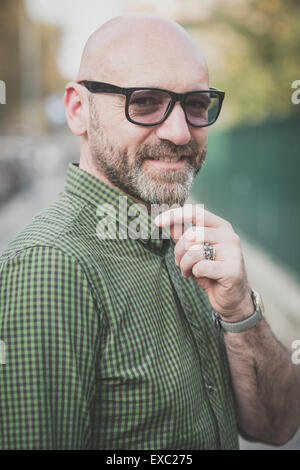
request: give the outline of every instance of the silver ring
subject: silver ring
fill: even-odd
[[[216,256],[215,250],[214,246],[210,243],[209,242],[205,242],[203,246],[204,255],[206,260],[215,260]]]

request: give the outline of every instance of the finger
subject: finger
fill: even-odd
[[[208,242],[214,245],[222,243],[235,245],[239,246],[240,242],[239,238],[235,233],[235,232],[223,229],[219,229],[204,227],[189,227],[182,236],[177,242],[174,251],[175,260],[179,262],[184,254],[188,250],[195,244],[199,245],[205,243],[203,242]]]
[[[211,280],[209,279],[204,277],[202,278],[198,278],[196,279],[193,275],[193,279],[197,281],[197,285],[203,289],[204,290],[208,289],[211,285],[211,283],[212,283],[217,281]]]
[[[207,260],[202,260],[192,266],[192,273],[195,278],[201,277],[206,277],[209,279],[214,280],[219,282],[228,289],[235,285],[238,285],[245,276],[245,272],[243,268],[243,264],[238,260],[215,261]]]
[[[179,224],[176,223],[167,228],[166,225],[164,228],[168,230],[166,231],[169,231],[171,238],[177,243],[183,235],[187,229],[187,228],[186,224],[179,223]]]
[[[178,224],[182,223],[191,222],[195,225],[202,225],[208,227],[225,227],[228,229],[233,229],[230,223],[224,219],[204,209],[203,205],[199,204],[186,204],[182,207],[171,209],[160,214],[155,218],[155,224],[162,226],[170,226],[175,223]]]
[[[189,227],[184,233],[176,243],[174,251],[175,260],[179,261],[188,249],[195,244],[200,245],[204,243],[204,227]]]
[[[209,279],[216,280],[223,278],[226,273],[226,267],[224,262],[215,260],[213,261],[204,259],[200,261],[193,265],[192,269],[192,273],[195,278],[200,278],[205,277]]]
[[[192,275],[192,269],[195,264],[200,261],[205,259],[205,257],[203,245],[200,245],[194,244],[182,257],[180,260],[178,265],[179,265],[181,272],[184,277],[188,277]]]
[[[200,245],[194,244],[189,249],[176,263],[179,266],[183,276],[188,277],[193,274],[193,266],[197,264],[198,262],[206,260],[204,250],[203,244]],[[228,244],[218,244],[214,246],[215,257],[214,260],[207,260],[213,262],[223,262],[223,269],[224,267],[224,263],[225,261],[226,267],[230,265],[239,267],[240,263],[240,255],[238,249],[232,245]],[[222,271],[224,275],[224,268]]]

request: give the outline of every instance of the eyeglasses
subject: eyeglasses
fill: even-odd
[[[180,102],[185,114],[186,121],[190,125],[198,128],[210,126],[216,121],[220,113],[225,92],[214,88],[203,90],[190,91],[185,93],[176,93],[165,89],[144,87],[137,87],[123,88],[110,84],[101,82],[86,80],[77,82],[84,86],[92,93],[102,93],[121,94],[126,96],[125,109],[126,118],[132,123],[143,126],[155,126],[165,121],[172,111],[176,102]]]

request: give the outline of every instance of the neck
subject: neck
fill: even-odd
[[[138,199],[130,194],[125,192],[123,189],[121,189],[110,181],[99,169],[95,168],[95,165],[93,165],[91,157],[90,159],[85,158],[85,157],[81,152],[79,164],[79,168],[87,172],[109,185],[117,189],[136,202],[140,204],[143,204],[147,209],[149,214],[151,211],[151,204],[142,200]]]

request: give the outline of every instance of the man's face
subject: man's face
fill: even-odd
[[[88,94],[90,117],[88,129],[88,143],[94,166],[113,184],[134,197],[145,202],[159,204],[184,204],[189,194],[194,179],[203,164],[206,154],[207,128],[193,128],[186,123],[184,112],[178,101],[166,121],[153,127],[144,127],[129,122],[125,115],[125,96],[109,94]],[[189,57],[179,66],[174,54],[165,55],[163,62],[159,59],[160,51],[155,51],[152,64],[135,57],[135,63],[126,73],[126,63],[122,71],[122,59],[120,65],[121,73],[113,78],[108,76],[104,81],[125,87],[136,86],[145,86],[163,88],[178,92],[182,92],[208,88],[207,72]],[[160,63],[165,63],[165,67],[158,67]]]

